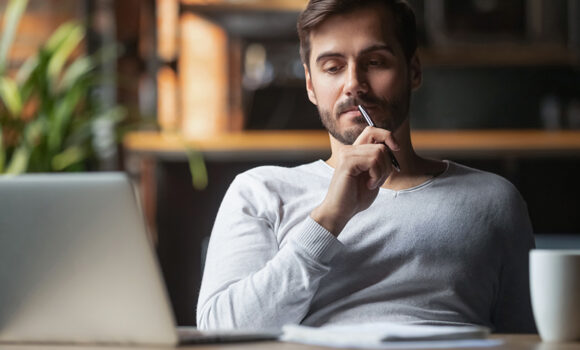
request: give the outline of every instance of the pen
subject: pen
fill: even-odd
[[[358,105],[358,108],[364,118],[369,126],[374,127],[375,125],[374,123],[367,112],[362,105]],[[387,145],[387,150],[391,159],[392,164],[396,171],[400,173],[400,166],[399,164],[389,147]]]

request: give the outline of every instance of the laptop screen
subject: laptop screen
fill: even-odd
[[[0,177],[0,287],[0,342],[112,343],[173,344],[177,342],[175,323],[157,261],[146,231],[143,218],[136,201],[131,183],[124,173],[85,173],[81,174],[47,174]]]

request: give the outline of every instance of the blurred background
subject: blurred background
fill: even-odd
[[[11,19],[19,16],[10,45],[0,43],[1,104],[0,172],[124,170],[134,177],[180,325],[195,324],[195,305],[202,271],[204,248],[223,194],[237,173],[261,164],[294,165],[329,156],[328,140],[314,107],[307,99],[295,25],[298,13],[307,3],[303,0],[0,0],[3,37],[8,37]],[[421,60],[424,66],[423,86],[413,95],[411,113],[414,140],[419,154],[456,161],[500,174],[516,185],[527,202],[537,237],[580,237],[580,0],[412,0],[418,22]],[[61,126],[53,130],[44,126],[54,122]]]

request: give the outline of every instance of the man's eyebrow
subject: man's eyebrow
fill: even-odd
[[[322,60],[328,58],[343,58],[344,56],[344,55],[337,52],[327,52],[323,53],[318,56],[317,57],[315,62],[317,63]]]
[[[395,55],[394,49],[390,45],[382,44],[376,44],[378,45],[373,45],[366,48],[361,51],[360,54],[368,54],[372,52],[379,51],[386,51],[393,55]],[[324,59],[331,58],[344,58],[344,55],[338,52],[326,52],[321,54],[316,58],[315,62],[317,63]]]
[[[386,51],[393,55],[395,55],[394,48],[393,50],[392,46],[384,44],[376,44],[378,45],[373,45],[362,50],[360,54],[367,54],[376,51]]]

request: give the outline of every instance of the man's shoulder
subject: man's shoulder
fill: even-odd
[[[450,164],[449,185],[451,189],[447,194],[457,199],[464,205],[466,209],[475,213],[480,213],[490,220],[493,217],[498,225],[508,227],[512,227],[516,224],[517,230],[509,232],[529,232],[529,221],[526,202],[519,191],[512,183],[502,176],[489,172],[469,167],[461,164],[454,163]]]
[[[519,196],[519,192],[515,186],[507,179],[495,173],[474,168],[461,164],[453,162],[449,162],[449,177],[453,182],[454,184],[463,186],[474,191],[495,196],[500,195],[515,195]]]
[[[270,165],[259,166],[243,172],[237,175],[236,180],[238,182],[257,182],[268,186],[280,184],[295,183],[302,183],[322,177],[328,176],[325,172],[323,161],[314,161],[314,162],[303,164],[296,166],[290,167]]]
[[[245,198],[247,202],[251,202],[255,204],[264,201],[270,203],[280,201],[286,201],[306,193],[310,193],[323,187],[325,181],[329,182],[330,176],[322,161],[314,162],[292,167],[288,167],[267,165],[253,168],[243,172],[237,175],[229,187],[228,192],[230,196]]]

